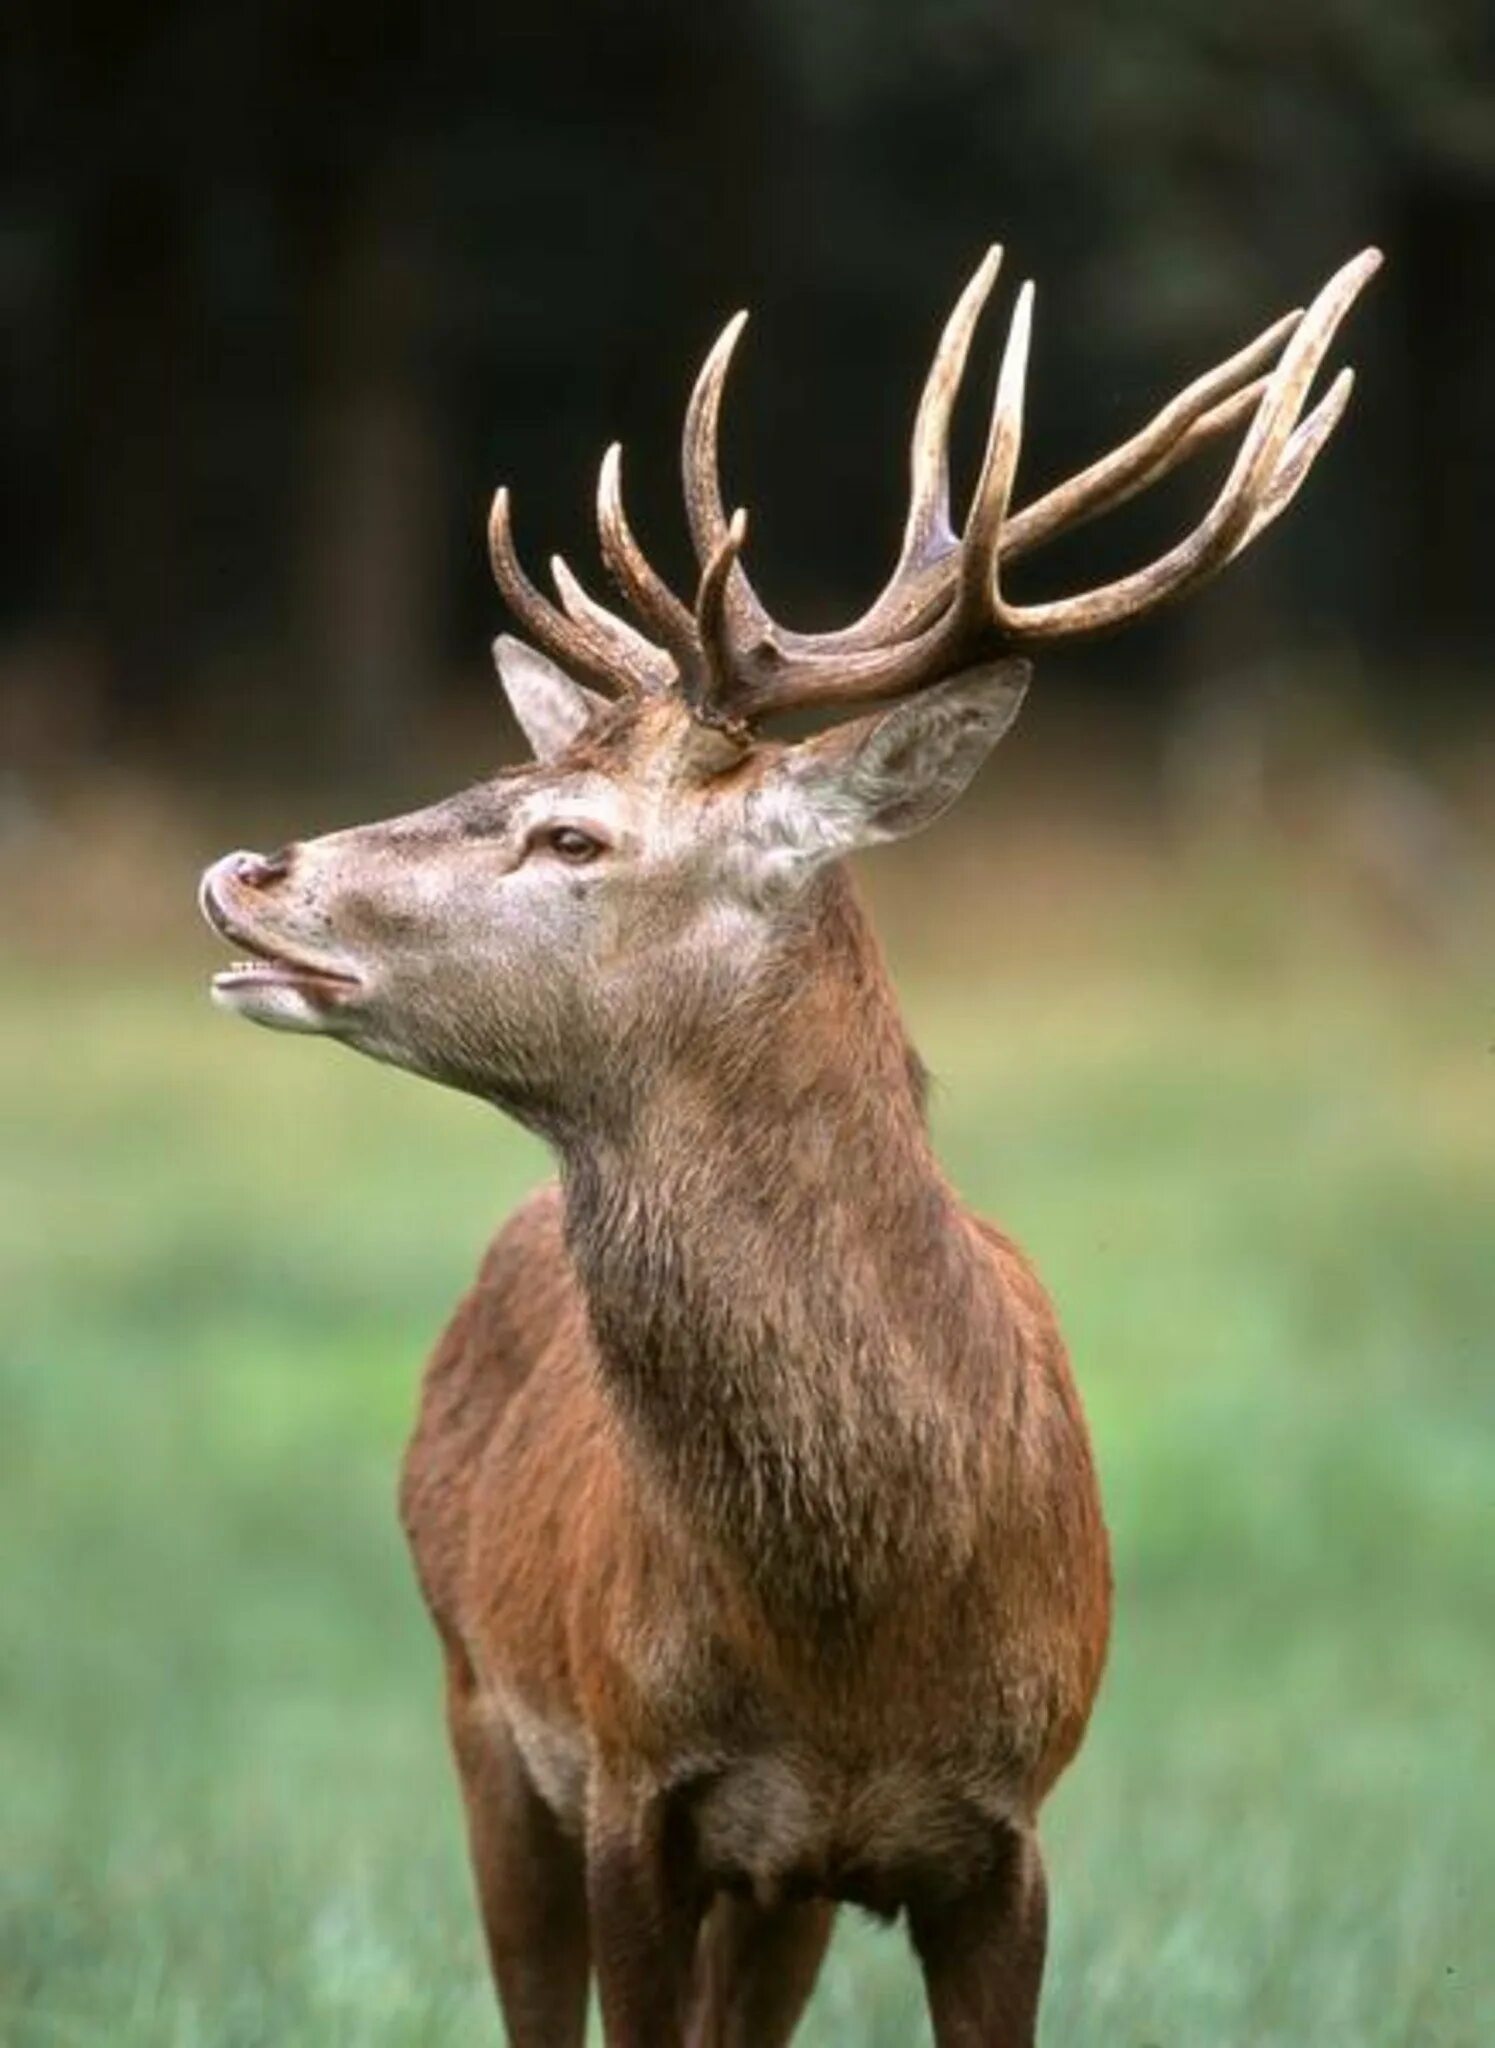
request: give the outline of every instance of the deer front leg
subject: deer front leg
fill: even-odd
[[[584,1865],[580,1843],[569,1838],[535,1790],[507,1732],[477,1712],[469,1677],[454,1662],[448,1675],[448,1724],[467,1816],[469,1845],[491,1966],[511,2048],[583,2048],[589,1980],[589,1960]]]
[[[1013,1829],[1003,1835],[984,1880],[962,1893],[921,1901],[910,1908],[910,1930],[922,1967],[936,2048],[1033,2048],[1047,1940],[1047,1894],[1039,1846],[1033,1834]]]
[[[668,1802],[656,1794],[641,1793],[600,1777],[592,1785],[588,1820],[586,1877],[592,1944],[606,2048],[685,2048],[694,1953],[701,1916],[701,1900],[688,1842],[672,1827]]]

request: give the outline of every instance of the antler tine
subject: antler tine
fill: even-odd
[[[500,487],[493,500],[488,531],[490,557],[495,579],[507,604],[543,651],[585,679],[595,682],[610,692],[635,688],[633,675],[611,659],[590,630],[555,606],[531,581],[520,562],[514,544],[508,487]]]
[[[1224,438],[1254,414],[1270,380],[1260,376],[1198,418],[1149,465],[1129,476],[1111,492],[1078,510],[1063,530],[1068,531],[1142,493],[1211,443]],[[1039,543],[1020,524],[1025,516],[1019,513],[1010,520],[1003,536],[1002,560],[1014,560]]]
[[[551,573],[566,612],[574,622],[590,630],[612,651],[620,672],[627,676],[640,695],[657,695],[669,690],[676,670],[667,653],[652,644],[630,624],[595,601],[580,583],[563,558],[558,554],[551,557]]]
[[[691,674],[684,687],[696,714],[709,722],[733,726],[741,723],[734,700],[743,693],[743,681],[729,613],[728,596],[733,572],[747,537],[747,513],[740,507],[725,525],[722,538],[703,569],[696,597],[695,624],[704,661],[704,674]]]
[[[1306,393],[1343,318],[1380,263],[1379,251],[1368,250],[1341,268],[1318,294],[1299,324],[1268,384],[1231,470],[1208,513],[1190,535],[1153,564],[1109,584],[1061,601],[1022,607],[998,603],[998,619],[1013,642],[1025,644],[1105,630],[1130,619],[1208,578],[1243,545],[1281,464]]]
[[[1228,431],[1245,415],[1247,392],[1260,396],[1266,385],[1258,375],[1302,322],[1304,311],[1300,307],[1283,316],[1238,352],[1194,381],[1168,403],[1131,439],[1011,517],[1001,542],[1003,559],[1013,559],[1054,536],[1109,510],[1159,478],[1218,435]]]
[[[718,439],[721,398],[731,359],[749,316],[744,308],[733,315],[719,334],[699,372],[687,406],[682,441],[682,473],[686,510],[693,543],[702,567],[712,559],[729,529],[720,486]]]
[[[1031,339],[1034,287],[1030,280],[1021,287],[1012,317],[999,373],[985,453],[961,545],[954,610],[966,626],[976,631],[991,623],[993,606],[999,614],[998,559],[1021,447],[1027,364]]]
[[[1353,368],[1344,368],[1311,414],[1295,429],[1254,516],[1232,553],[1239,554],[1287,508],[1303,483],[1317,455],[1339,421],[1350,399],[1355,379]]]
[[[621,471],[622,449],[615,441],[604,454],[598,479],[597,514],[601,549],[605,565],[624,596],[672,656],[679,677],[684,678],[698,666],[699,652],[692,614],[655,571],[632,533],[623,505]]]
[[[954,410],[976,325],[994,287],[1004,254],[1000,244],[991,246],[955,305],[944,328],[917,409],[910,450],[910,503],[894,583],[909,570],[951,552],[957,543],[950,522],[949,489],[949,433]]]
[[[732,357],[749,315],[742,309],[730,319],[710,351],[695,384],[686,411],[682,447],[682,474],[688,522],[701,571],[707,571],[726,540],[729,528],[720,486],[719,423],[722,394]],[[761,642],[772,637],[773,622],[736,561],[732,562],[724,598],[735,635],[742,644]]]

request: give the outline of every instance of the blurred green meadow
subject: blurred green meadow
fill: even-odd
[[[1088,1745],[1049,1809],[1055,1932],[1043,2039],[1064,2048],[1488,2048],[1495,2031],[1495,1012],[1490,985],[1428,953],[1368,942],[1268,862],[1248,876],[1166,882],[1096,921],[1092,944],[1043,948],[987,899],[934,939],[890,897],[893,946],[915,1032],[935,1070],[941,1147],[961,1188],[1026,1242],[1059,1300],[1093,1423],[1117,1554],[1115,1657]],[[541,1152],[489,1111],[322,1047],[254,1033],[208,1010],[202,956],[101,967],[10,960],[0,1007],[0,2039],[11,2048],[325,2048],[498,2042],[439,1719],[437,1660],[395,1527],[393,1479],[422,1356],[500,1215],[547,1169]],[[904,1939],[846,1919],[804,2034],[812,2048],[908,2048],[928,2037]]]

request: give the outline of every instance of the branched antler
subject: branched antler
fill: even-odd
[[[981,471],[961,531],[951,526],[948,434],[975,327],[997,278],[1002,251],[994,246],[982,261],[947,321],[921,396],[912,436],[909,505],[899,556],[885,588],[857,622],[836,631],[808,635],[777,625],[756,594],[741,561],[747,516],[726,513],[719,480],[718,426],[725,378],[747,315],[733,316],[706,360],[687,407],[682,454],[685,505],[700,574],[693,607],[674,594],[647,561],[628,524],[622,501],[620,449],[609,448],[599,476],[598,519],[604,562],[644,633],[590,599],[558,557],[553,564],[559,608],[528,580],[514,550],[506,490],[497,493],[489,530],[495,576],[512,609],[545,651],[580,675],[627,696],[678,690],[701,720],[738,726],[793,707],[866,702],[908,694],[998,651],[1027,648],[1115,628],[1200,585],[1250,544],[1288,505],[1343,411],[1354,378],[1344,369],[1312,412],[1302,410],[1341,321],[1381,262],[1377,250],[1363,252],[1333,276],[1306,310],[1295,310],[1181,392],[1131,439],[1019,511],[1010,508],[1020,449],[1034,287],[1023,285],[1008,329]],[[1142,569],[1069,597],[1024,606],[1004,595],[1003,570],[1024,553],[1123,502],[1244,423],[1236,458],[1210,509],[1182,541]]]

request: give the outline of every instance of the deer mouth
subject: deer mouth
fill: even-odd
[[[237,990],[269,987],[335,994],[340,990],[356,989],[360,984],[357,976],[313,965],[264,951],[236,961],[212,975],[212,987],[216,994],[231,994]]]
[[[347,967],[311,957],[251,927],[222,901],[218,878],[211,870],[204,878],[198,895],[203,915],[218,936],[242,950],[242,955],[212,976],[211,987],[214,998],[228,1007],[253,1008],[255,996],[289,995],[314,1002],[331,1003],[347,997],[362,987],[362,977]]]

